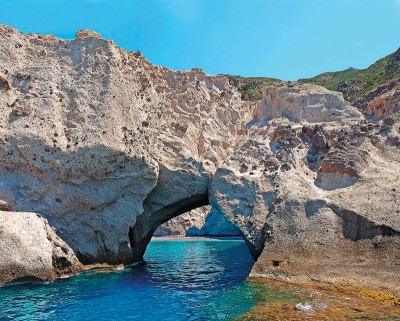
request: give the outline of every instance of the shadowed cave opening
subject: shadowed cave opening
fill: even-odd
[[[149,214],[145,211],[139,218],[134,226],[129,231],[129,236],[133,253],[134,261],[142,261],[145,253],[146,249],[153,237],[156,239],[160,236],[175,236],[179,235],[183,239],[187,236],[192,236],[210,238],[219,238],[228,237],[238,240],[244,240],[240,231],[225,218],[223,214],[209,204],[208,193],[206,194],[199,194],[172,204],[163,207],[156,212]],[[178,233],[176,230],[171,233],[166,232],[165,226],[172,225],[184,233]],[[200,213],[201,217],[197,217]]]
[[[135,225],[129,229],[129,237],[133,254],[133,261],[138,262],[142,260],[148,244],[153,236],[154,233],[159,226],[171,219],[185,213],[195,209],[209,204],[208,196],[208,192],[204,193],[201,193],[165,206],[155,212],[147,211],[145,210],[143,214],[139,216]]]
[[[190,207],[190,210],[179,214],[158,226],[154,232],[143,254],[143,261],[148,265],[161,268],[168,260],[160,262],[154,253],[160,252],[171,252],[162,254],[173,259],[174,264],[170,267],[161,269],[169,269],[169,275],[178,275],[182,282],[186,283],[186,278],[193,280],[199,277],[198,274],[213,275],[208,278],[200,277],[205,282],[211,282],[210,286],[218,287],[225,277],[223,273],[240,273],[238,280],[244,280],[250,273],[255,261],[248,245],[238,228],[231,224],[220,211],[207,204],[197,207]],[[187,266],[183,271],[177,263],[183,260]]]

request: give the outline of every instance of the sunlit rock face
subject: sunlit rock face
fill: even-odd
[[[399,115],[400,111],[400,78],[398,77],[385,84],[379,86],[367,93],[358,98],[355,102],[355,104],[367,117],[371,117],[381,119],[388,117],[388,119],[392,119],[393,116]]]
[[[346,121],[346,122],[359,120],[361,113],[354,107],[344,100],[342,93],[330,91],[322,87],[311,84],[303,84],[281,83],[265,90],[263,99],[255,111],[253,120],[251,124],[262,124],[276,118],[284,118],[294,122],[306,122],[313,123]]]
[[[0,235],[1,239],[0,246],[0,285],[13,281],[23,281],[52,280],[64,274],[73,274],[82,270],[82,267],[71,248],[62,240],[61,240],[51,228],[46,220],[39,215],[34,213],[30,213],[5,211],[0,211]]]
[[[389,288],[399,293],[400,276],[398,265],[400,254],[398,247],[400,239],[400,196],[399,192],[400,158],[398,146],[392,143],[395,137],[399,137],[399,119],[397,114],[390,115],[397,122],[390,126],[382,121],[374,122],[368,121],[362,116],[357,120],[351,118],[315,124],[313,120],[303,119],[299,124],[286,118],[272,118],[257,114],[257,121],[250,122],[243,142],[214,174],[210,190],[210,203],[224,213],[228,220],[240,229],[250,244],[250,249],[256,257],[261,253],[252,271],[252,276],[264,276],[305,281],[328,282]],[[299,85],[291,84],[289,88],[292,93]]]
[[[149,238],[161,223],[178,214],[199,206],[208,204],[208,186],[210,176],[224,159],[233,152],[236,143],[244,129],[244,125],[251,116],[248,106],[242,104],[239,93],[230,85],[225,77],[210,77],[199,69],[177,72],[151,64],[138,52],[134,53],[122,50],[110,40],[101,39],[100,35],[86,30],[78,32],[76,40],[67,41],[48,35],[25,34],[6,26],[0,26],[0,151],[1,155],[0,182],[0,199],[16,211],[34,211],[46,217],[57,232],[74,250],[83,263],[128,263],[140,260]]]
[[[239,93],[224,76],[211,77],[198,69],[177,72],[147,62],[141,54],[124,51],[113,43],[87,31],[80,32],[75,40],[65,41],[49,35],[23,34],[7,26],[0,26],[0,200],[9,210],[37,212],[47,219],[83,263],[129,263],[141,260],[147,245],[158,226],[183,213],[209,204],[243,235],[254,257],[259,258],[253,270],[253,275],[328,281],[343,280],[356,284],[361,277],[370,283],[398,284],[400,195],[399,117],[396,107],[380,112],[377,103],[359,110],[345,101],[342,95],[315,85],[295,83],[285,83],[265,88],[261,102],[242,102]],[[388,95],[397,99],[397,86]]]

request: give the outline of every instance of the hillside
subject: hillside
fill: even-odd
[[[325,87],[330,90],[340,91],[344,94],[345,98],[352,102],[357,98],[376,87],[389,81],[400,75],[400,47],[397,51],[379,60],[367,68],[365,69],[361,69],[349,68],[345,70],[336,72],[326,72],[311,78],[303,79],[298,80],[304,83],[314,83]]]
[[[281,80],[275,78],[261,77],[245,77],[230,75],[223,75],[228,78],[230,83],[238,89],[241,94],[241,99],[245,101],[254,101],[261,100],[263,95],[262,92],[262,88],[268,86],[272,85],[276,83],[281,82]]]

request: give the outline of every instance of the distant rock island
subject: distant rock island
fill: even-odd
[[[398,51],[379,63],[379,68],[367,71],[349,70],[296,82],[283,82],[272,79],[265,83],[234,76],[209,76],[200,69],[175,71],[151,64],[138,52],[126,51],[92,31],[84,30],[78,32],[75,40],[63,40],[51,35],[25,34],[2,24],[0,30],[0,250],[0,282],[55,279],[63,274],[73,274],[94,264],[128,264],[141,261],[147,245],[158,227],[174,217],[208,204],[242,235],[256,261],[251,276],[355,286],[388,291],[400,298],[400,88]]]

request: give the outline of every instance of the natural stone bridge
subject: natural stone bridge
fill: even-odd
[[[240,230],[257,262],[252,275],[323,281],[358,283],[361,279],[378,287],[398,284],[400,211],[400,161],[398,145],[399,122],[389,125],[377,119],[373,123],[343,99],[342,95],[317,86],[297,83],[280,83],[264,90],[264,99],[259,102],[242,102],[236,88],[223,76],[210,77],[198,69],[176,72],[147,62],[141,54],[124,51],[113,43],[87,31],[80,33],[76,40],[66,41],[47,35],[23,34],[12,28],[0,25],[0,198],[3,209],[38,213],[47,219],[56,232],[72,249],[82,263],[128,264],[140,260],[154,231],[159,225],[177,215],[210,203]],[[56,249],[59,242],[47,234]]]

